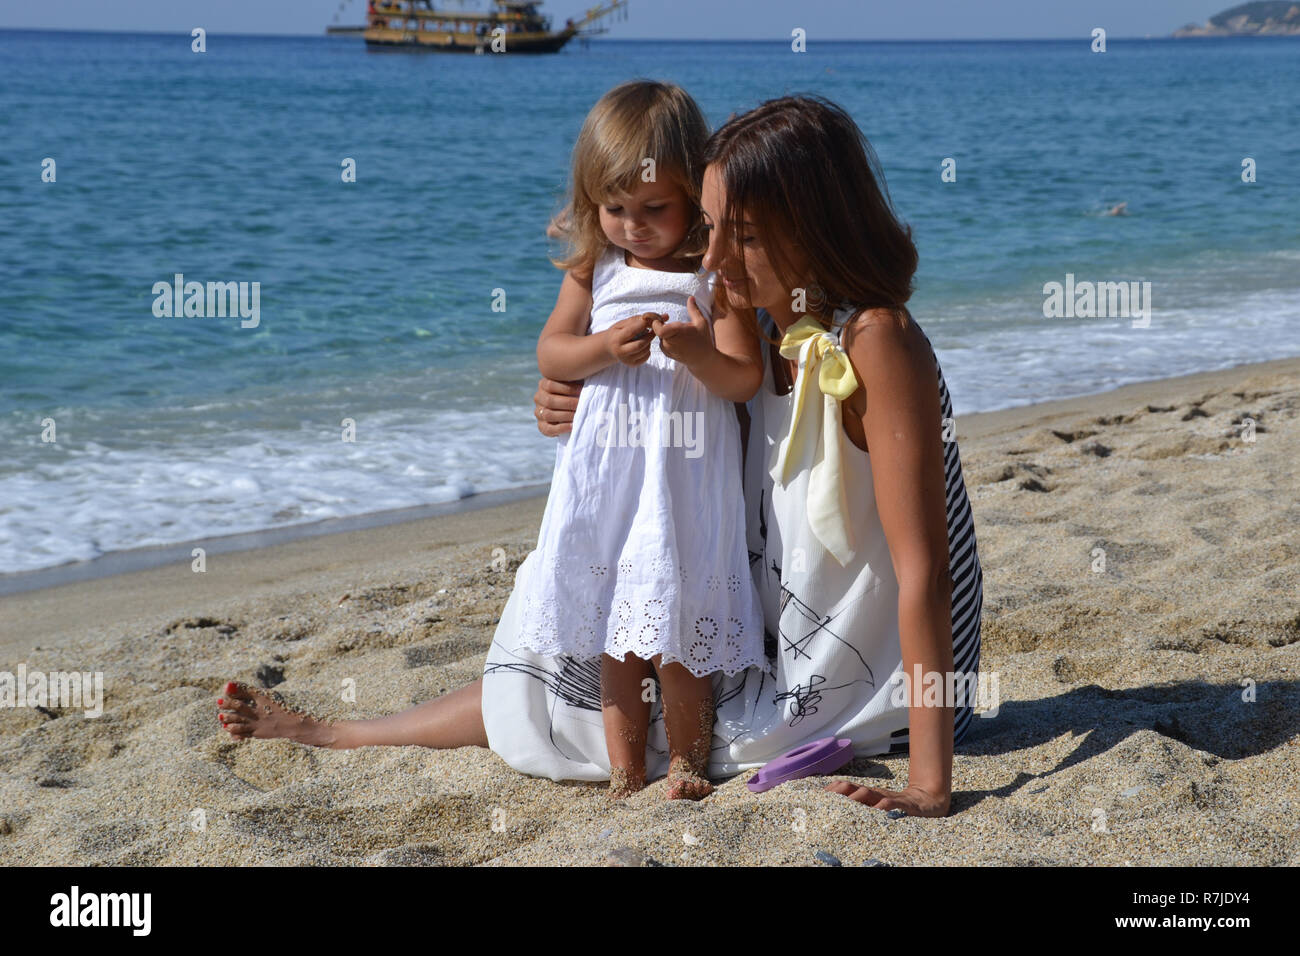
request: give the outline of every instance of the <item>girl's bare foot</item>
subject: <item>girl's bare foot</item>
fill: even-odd
[[[672,758],[666,780],[667,784],[666,798],[671,800],[676,799],[700,800],[712,793],[713,788],[702,767],[691,765],[683,755]]]
[[[611,776],[608,796],[612,799],[625,799],[645,788],[645,773],[644,768],[613,767],[611,771]]]
[[[677,662],[660,668],[661,677],[667,676],[673,693],[671,698],[665,689],[665,727],[668,737],[670,760],[667,781],[666,799],[703,799],[714,791],[707,774],[714,717],[714,703],[711,680],[707,677],[697,679]]]
[[[333,747],[337,739],[334,729],[330,724],[289,708],[275,695],[251,688],[240,682],[230,682],[225,685],[223,697],[218,700],[218,718],[224,728],[236,739],[257,738],[284,738],[312,746]]]

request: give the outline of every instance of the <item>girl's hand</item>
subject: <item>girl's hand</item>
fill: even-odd
[[[670,323],[656,317],[652,323],[653,332],[659,339],[663,354],[684,364],[689,368],[706,359],[714,353],[715,349],[709,327],[709,323],[691,295],[687,304],[690,321]]]
[[[945,817],[950,810],[950,796],[931,792],[918,787],[909,787],[901,791],[894,791],[860,786],[841,780],[827,785],[825,789],[884,811],[903,810],[908,816],[931,817]]]
[[[637,366],[648,360],[650,354],[652,337],[648,333],[651,317],[658,320],[659,316],[653,313],[646,313],[621,320],[606,329],[608,353],[617,361],[629,366]]]

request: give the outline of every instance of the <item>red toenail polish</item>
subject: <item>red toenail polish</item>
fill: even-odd
[[[218,705],[224,705],[224,699],[219,699],[218,701]]]

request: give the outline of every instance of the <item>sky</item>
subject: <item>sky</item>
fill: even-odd
[[[1099,25],[1112,37],[1165,36],[1189,22],[1201,23],[1234,4],[1233,0],[898,0],[631,0],[627,20],[614,23],[608,36],[626,39],[789,39],[792,28],[803,27],[810,42],[819,37],[841,39],[1019,39],[1087,36]],[[187,33],[196,25],[212,33],[279,34],[321,34],[330,23],[358,24],[363,20],[366,0],[38,0],[0,0],[0,28],[76,29]],[[597,0],[546,0],[542,8],[559,24],[594,4]],[[486,9],[490,0],[441,0],[450,9]]]

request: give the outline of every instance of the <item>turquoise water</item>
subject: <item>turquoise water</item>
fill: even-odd
[[[611,85],[640,75],[685,85],[714,122],[784,92],[820,92],[850,109],[878,151],[897,207],[915,229],[922,262],[911,310],[938,348],[959,414],[1099,390],[1121,383],[1300,353],[1300,129],[1300,43],[1283,40],[1110,41],[1107,54],[1091,54],[1087,42],[814,44],[802,55],[779,43],[599,41],[544,58],[367,53],[359,38],[209,37],[207,54],[192,54],[188,36],[0,32],[0,573],[37,568],[127,548],[435,502],[549,479],[555,447],[534,430],[535,340],[559,289],[543,229],[564,188],[569,150],[587,108]],[[1127,318],[1043,318],[1043,283],[1077,280],[1152,282],[1151,328],[1135,329]],[[260,319],[155,317],[153,285],[179,273],[188,280],[260,283]],[[940,181],[943,158],[957,159],[957,183]],[[1242,158],[1256,160],[1258,182],[1241,183]],[[340,163],[355,158],[357,182],[341,182]],[[44,158],[56,160],[57,182],[40,181]],[[58,442],[41,442],[43,420],[54,419]],[[356,422],[356,442],[339,440],[345,418]],[[493,311],[495,289],[505,290],[506,311]],[[1129,216],[1101,215],[1123,201]]]

